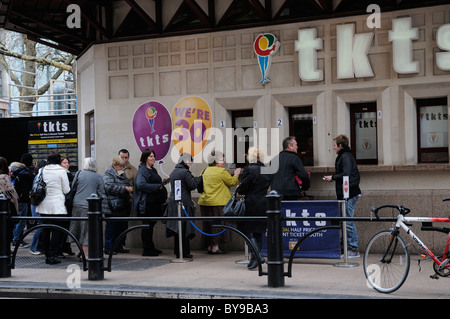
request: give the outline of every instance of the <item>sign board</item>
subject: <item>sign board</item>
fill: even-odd
[[[347,176],[343,176],[343,197],[344,199],[348,199],[349,197],[349,177]]]
[[[295,254],[295,257],[312,258],[340,258],[340,229],[328,229],[314,234],[303,242]],[[281,206],[283,217],[339,217],[339,201],[282,201]],[[282,223],[283,245],[283,253],[284,257],[289,257],[294,247],[300,239],[310,232],[318,228],[331,225],[329,221],[285,221]],[[267,234],[263,234],[263,243],[261,252],[263,256],[267,256]]]
[[[70,164],[77,167],[78,161],[78,150],[77,127],[77,118],[60,117],[56,117],[28,120],[28,152],[33,155],[33,159],[36,161],[47,159],[49,153],[53,151],[69,158]]]
[[[181,180],[175,180],[174,183],[174,187],[175,201],[180,201],[181,199]]]

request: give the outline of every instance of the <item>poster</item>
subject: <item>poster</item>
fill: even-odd
[[[295,257],[312,258],[340,258],[340,229],[328,229],[314,234],[303,242],[295,254]],[[339,217],[339,201],[282,201],[281,206],[283,217]],[[283,247],[283,254],[285,258],[289,257],[297,242],[308,233],[318,228],[331,225],[329,221],[288,221],[282,221]],[[261,252],[263,256],[267,256],[267,233],[263,237],[263,246]]]

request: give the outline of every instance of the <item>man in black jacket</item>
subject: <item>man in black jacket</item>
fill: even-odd
[[[34,178],[34,174],[31,168],[33,159],[31,154],[26,153],[21,156],[20,162],[13,162],[10,164],[11,178],[14,183],[14,186],[19,197],[19,207],[18,216],[26,216],[30,215],[30,201],[29,194],[32,187]],[[22,220],[15,224],[13,232],[13,244],[15,245],[22,235],[26,224],[26,220]],[[23,241],[21,242],[19,248],[25,248],[29,247],[29,244]]]
[[[304,167],[301,159],[297,154],[297,150],[298,148],[296,138],[292,136],[283,139],[283,150],[279,153],[278,158],[273,159],[272,162],[278,160],[278,170],[271,175],[271,190],[276,190],[279,194],[283,196],[282,200],[299,200],[301,197],[301,191],[305,191],[309,189],[310,185],[310,181],[309,176]],[[299,185],[294,176],[298,176],[302,182],[302,189],[300,189]]]
[[[333,141],[333,149],[336,153],[338,155],[335,161],[335,174],[333,175],[324,176],[324,180],[329,182],[336,181],[335,185],[337,198],[339,200],[344,199],[343,188],[343,176],[349,176],[349,196],[346,207],[346,217],[353,217],[354,213],[354,208],[357,200],[361,194],[361,191],[359,187],[360,177],[355,158],[353,156],[349,147],[349,138],[345,135],[338,135]],[[348,253],[348,258],[356,258],[360,257],[358,249],[358,240],[355,222],[346,222],[347,233]]]

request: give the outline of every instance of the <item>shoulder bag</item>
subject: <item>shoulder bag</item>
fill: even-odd
[[[244,216],[245,214],[246,207],[245,206],[245,196],[242,196],[239,200],[237,197],[237,189],[236,189],[233,194],[231,198],[224,207],[223,210],[223,215],[226,216]]]
[[[30,192],[30,196],[31,204],[35,206],[37,206],[43,201],[46,196],[46,184],[43,178],[43,172],[44,168],[42,168],[36,178],[33,184],[32,188]]]

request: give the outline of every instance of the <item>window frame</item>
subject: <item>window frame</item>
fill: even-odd
[[[417,161],[419,164],[426,163],[449,163],[449,147],[421,148],[421,137],[420,114],[420,108],[430,106],[439,106],[443,105],[448,107],[447,97],[438,97],[434,98],[417,99],[415,100],[416,108],[417,133]],[[447,153],[447,161],[422,161],[422,155],[428,153]],[[447,134],[449,133],[447,129]]]
[[[357,159],[356,154],[356,122],[355,115],[356,113],[371,112],[377,112],[377,103],[372,101],[372,102],[353,103],[349,104],[350,112],[350,122],[351,136],[350,140],[351,140],[350,145],[352,152],[357,164],[366,165],[378,165],[378,159],[379,161],[378,152],[378,123],[376,126],[376,159]]]

